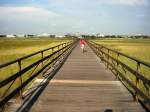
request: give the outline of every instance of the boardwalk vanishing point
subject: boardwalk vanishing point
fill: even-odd
[[[35,112],[145,112],[145,111],[139,102],[133,101],[133,97],[132,96],[119,80],[117,80],[110,70],[108,70],[88,45],[85,46],[86,51],[87,52],[83,53],[82,52],[79,45],[79,43],[73,50],[61,68],[55,75],[54,77],[46,87],[44,90],[35,102],[31,109],[26,111]]]

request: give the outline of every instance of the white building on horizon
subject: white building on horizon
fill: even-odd
[[[49,37],[51,35],[47,33],[41,33],[43,34],[38,34],[37,37]]]
[[[8,38],[15,38],[16,36],[12,34],[9,34],[5,36]]]
[[[105,37],[105,35],[103,34],[97,34],[97,37]]]

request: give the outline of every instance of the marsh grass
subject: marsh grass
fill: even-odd
[[[52,47],[65,42],[69,41],[71,40],[56,39],[40,38],[37,38],[33,39],[0,39],[0,64],[13,60],[17,59],[18,58],[32,53],[43,49]],[[40,64],[36,67],[34,67],[27,72],[23,74],[23,75],[13,82],[13,81],[8,84],[2,88],[0,88],[0,97],[4,97],[3,95],[7,90],[12,83],[14,83],[8,91],[6,95],[12,91],[16,88],[21,84],[21,79],[23,83],[25,81],[31,76],[31,75],[40,69],[43,65],[47,64],[49,60],[46,61],[44,61],[43,64]],[[0,69],[0,81],[1,81],[9,77],[19,71],[19,68],[18,63],[15,63],[11,65]],[[40,54],[38,54],[26,59],[25,59],[21,61],[21,69],[22,69],[42,58],[42,55]],[[52,51],[51,49],[43,53],[43,55],[44,57],[52,53]],[[27,85],[30,86],[32,82],[31,83]],[[54,51],[58,49],[57,47]],[[42,73],[41,74],[42,76]],[[24,89],[25,91],[25,88]]]
[[[128,55],[130,56],[146,62],[150,63],[150,39],[100,39],[96,40],[91,40],[99,44],[103,45],[107,47],[118,51]],[[111,52],[110,55],[124,63],[135,70],[137,69],[137,62],[134,61],[130,59],[123,56],[119,56],[118,59],[116,54]],[[136,76],[131,73],[130,72],[126,70],[124,71],[121,66],[117,68],[119,69],[119,71],[124,74],[127,79],[133,82],[134,85],[136,85]],[[150,79],[150,68],[142,64],[141,64],[139,68],[138,72],[142,73],[143,76],[149,79]],[[140,80],[139,83],[138,88],[142,90],[145,95],[149,96],[149,88],[144,82]],[[133,91],[134,91],[131,87],[130,89]],[[129,85],[127,86],[129,87]]]
[[[95,42],[108,47],[124,53],[133,57],[135,57],[141,60],[143,60],[149,62],[150,62],[150,39],[100,39],[96,40],[92,40]]]
[[[42,39],[43,38],[38,38],[32,39],[33,38],[29,39],[0,39],[0,63],[4,63],[4,62],[12,60],[25,55],[41,50],[47,48],[57,45],[64,42],[68,41],[69,40],[55,39],[50,39],[46,38]]]

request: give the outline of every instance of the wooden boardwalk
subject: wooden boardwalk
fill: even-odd
[[[78,44],[77,46],[73,51],[68,58],[65,63],[55,76],[54,78],[49,84],[40,96],[33,106],[30,111],[33,112],[144,112],[144,110],[141,105],[137,102],[134,102],[132,96],[121,83],[120,81],[117,81],[113,74],[105,67],[91,49],[87,46],[86,45],[86,49],[88,51],[83,54],[80,49]]]

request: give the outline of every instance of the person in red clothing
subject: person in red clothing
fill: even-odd
[[[85,48],[84,50],[85,44],[86,43],[84,39],[80,39],[80,46],[82,50],[83,54],[85,50]]]

